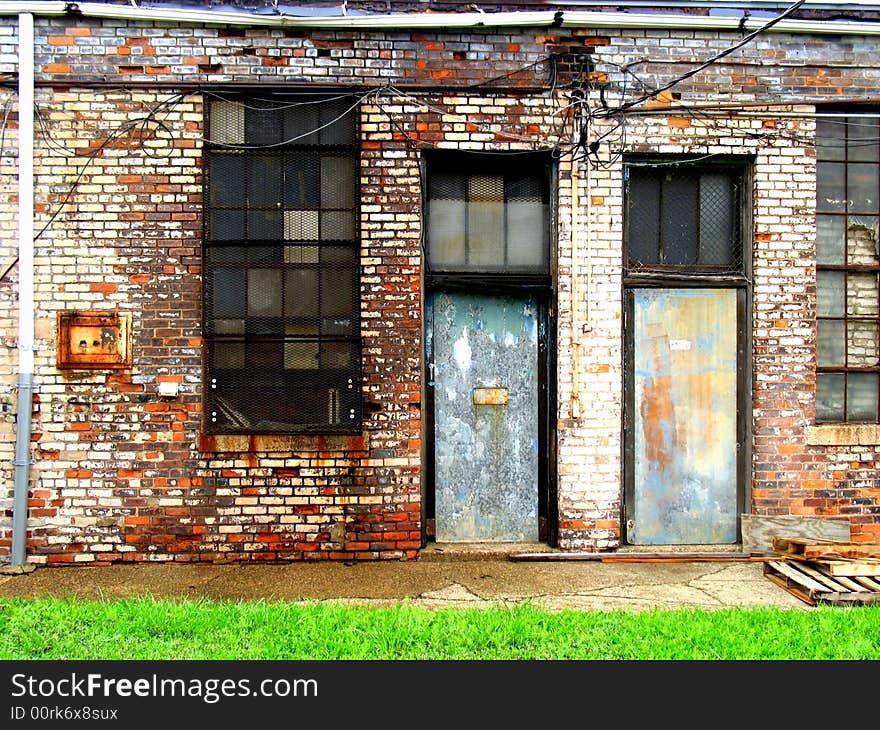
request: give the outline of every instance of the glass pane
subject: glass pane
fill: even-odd
[[[248,343],[246,354],[246,367],[256,368],[279,369],[283,366],[283,343],[279,341],[262,340]]]
[[[700,201],[699,264],[711,266],[730,266],[733,262],[734,214],[734,191],[731,179],[727,174],[703,173],[700,178]]]
[[[306,240],[315,241],[319,240],[319,214],[317,210],[289,210],[284,212],[284,240]]]
[[[844,273],[840,271],[817,271],[817,316],[822,317],[843,317],[844,313],[845,284]]]
[[[475,175],[468,178],[468,208],[467,227],[468,265],[484,268],[497,268],[504,265],[504,179],[500,176],[489,176]]]
[[[355,215],[354,211],[326,211],[321,214],[321,239],[326,240],[340,241],[343,240],[353,240],[356,238],[355,223]]]
[[[248,144],[257,145],[276,144],[282,142],[284,129],[281,115],[276,108],[267,108],[257,109],[249,106],[245,112],[245,140]]]
[[[239,369],[245,367],[245,345],[243,341],[219,339],[213,343],[214,367]],[[241,319],[220,319],[213,322],[213,327],[215,335],[245,335],[245,321]]]
[[[661,208],[661,231],[662,263],[669,265],[692,265],[697,263],[697,236],[698,188],[695,180],[691,177],[670,174],[663,180]]]
[[[547,270],[547,247],[545,237],[547,209],[540,201],[512,199],[507,202],[507,264],[512,267]]]
[[[465,251],[464,244],[466,203],[462,200],[430,200],[427,219],[428,260],[431,267],[439,269],[462,267],[465,263]]]
[[[831,374],[819,373],[817,377],[816,412],[816,420],[828,422],[842,422],[844,418],[844,376],[840,374]]]
[[[245,156],[240,153],[210,153],[208,159],[208,167],[210,175],[210,194],[209,198],[211,205],[221,207],[230,207],[243,204],[241,182],[244,178]]]
[[[843,212],[845,205],[845,175],[846,165],[841,163],[818,162],[817,167],[817,210],[824,212]]]
[[[351,157],[323,157],[321,161],[321,208],[337,208],[354,209],[355,205],[356,172],[355,165],[355,159]]]
[[[248,317],[276,317],[281,316],[282,307],[281,284],[281,272],[275,269],[252,269],[247,272],[248,290]]]
[[[223,246],[209,246],[204,249],[205,261],[211,264],[226,263],[240,263],[246,261],[246,249],[242,247],[225,245]]]
[[[283,229],[283,216],[280,210],[267,211],[261,210],[251,210],[247,212],[247,236],[249,240],[277,240],[282,237]]]
[[[852,161],[870,161],[877,162],[880,158],[877,153],[880,148],[880,140],[878,140],[878,127],[876,119],[863,117],[849,117],[847,127],[847,158]]]
[[[866,322],[854,320],[849,320],[847,327],[847,365],[855,367],[872,367],[878,365],[878,327],[876,322]]]
[[[317,155],[299,154],[286,157],[284,179],[284,207],[288,209],[319,209],[321,195],[319,159]]]
[[[356,275],[353,271],[328,269],[321,272],[320,310],[322,317],[336,317],[347,318],[355,316],[357,311],[356,304],[358,292],[356,286]]]
[[[286,340],[284,344],[284,368],[289,369],[315,369],[319,367],[319,343],[315,340],[306,338],[313,338],[318,334],[315,326],[291,325],[285,328],[285,332],[288,337],[305,338],[299,341]]]
[[[244,224],[245,218],[244,211],[238,210],[213,210],[210,215],[210,238],[217,241],[240,240],[244,238]]]
[[[834,320],[817,320],[817,363],[819,367],[845,366],[845,331],[843,322]]]
[[[276,263],[277,259],[280,254],[278,247],[274,246],[249,246],[244,250],[246,253],[246,261],[250,263],[261,263],[265,264],[272,263]]]
[[[874,373],[848,373],[846,380],[847,402],[846,409],[847,421],[865,421],[876,422],[878,417],[878,375]]]
[[[244,122],[245,110],[241,103],[228,101],[212,101],[210,108],[210,141],[217,144],[243,144],[245,140]]]
[[[292,103],[284,111],[284,136],[285,142],[300,145],[314,145],[319,143],[319,136],[316,130],[320,125],[319,118],[318,103],[306,101],[301,103]]]
[[[851,316],[878,316],[878,282],[877,273],[852,273],[848,274],[846,298],[847,308],[847,314]]]
[[[845,261],[844,256],[845,238],[845,218],[841,216],[821,215],[817,215],[817,263],[821,265],[843,264]]]
[[[359,107],[353,97],[344,97],[321,103],[320,108],[320,119],[322,127],[320,134],[321,143],[331,145],[350,145],[356,143],[356,123]]]
[[[878,263],[877,237],[878,231],[878,218],[873,216],[862,216],[852,215],[848,217],[847,240],[847,249],[848,263],[856,265],[874,265]]]
[[[250,154],[248,158],[246,184],[247,192],[248,207],[281,207],[281,158],[276,155],[258,155]]]
[[[318,300],[318,272],[311,269],[297,269],[285,272],[285,316],[290,317],[319,318]]]
[[[816,127],[816,139],[817,159],[822,160],[844,160],[845,121],[843,117],[835,118],[817,118]]]
[[[239,318],[244,316],[245,272],[237,269],[214,269],[212,278],[213,318]]]
[[[849,197],[848,206],[849,211],[861,213],[880,213],[880,205],[878,205],[878,189],[880,189],[880,167],[875,164],[866,164],[861,163],[848,165],[847,172],[848,193]]]
[[[319,250],[318,246],[285,246],[284,251],[284,263],[307,264],[319,263]]]
[[[324,342],[321,347],[321,366],[325,368],[350,368],[354,361],[354,355],[353,348],[349,343],[339,342]]]
[[[660,185],[659,178],[632,170],[627,193],[627,222],[628,232],[627,236],[628,265],[632,267],[660,263],[659,242],[660,230]]]

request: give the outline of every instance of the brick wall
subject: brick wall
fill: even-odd
[[[36,242],[37,385],[28,549],[32,562],[52,563],[121,560],[250,560],[415,558],[422,530],[421,235],[420,153],[425,148],[516,150],[566,148],[567,68],[552,87],[547,53],[559,48],[588,48],[608,105],[677,76],[738,39],[736,34],[647,30],[616,33],[553,29],[396,32],[209,28],[147,24],[37,19],[38,106],[47,131],[37,142],[37,232],[55,216]],[[558,325],[557,451],[559,536],[562,548],[607,549],[620,545],[622,490],[622,152],[753,154],[753,477],[750,508],[759,514],[849,515],[857,540],[878,540],[877,442],[868,431],[815,429],[815,242],[812,122],[797,115],[817,101],[867,97],[878,85],[880,72],[864,63],[874,54],[875,38],[805,38],[774,33],[675,88],[681,99],[739,106],[797,100],[807,105],[774,108],[781,116],[669,114],[628,118],[625,138],[613,121],[596,121],[590,133],[602,141],[592,165],[578,167],[579,214],[572,218],[571,157],[559,160],[555,264]],[[362,105],[362,319],[365,421],[357,437],[207,437],[201,433],[200,257],[202,104],[195,83],[349,84],[373,89]],[[120,371],[57,371],[55,314],[68,309],[120,310],[133,314],[133,367]],[[0,356],[0,475],[4,480],[0,551],[8,550],[11,519],[17,272],[0,281],[0,320],[6,333]],[[7,119],[0,184],[0,223],[15,225],[15,108]],[[16,68],[9,27],[0,30],[0,71]],[[167,400],[156,395],[160,380],[179,382],[181,396]],[[16,255],[12,237],[0,241],[2,262]],[[156,108],[160,123],[130,124]],[[0,104],[16,97],[0,91]]]

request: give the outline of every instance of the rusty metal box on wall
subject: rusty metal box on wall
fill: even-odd
[[[115,369],[131,367],[131,313],[84,311],[65,311],[58,314],[57,367],[69,369]]]

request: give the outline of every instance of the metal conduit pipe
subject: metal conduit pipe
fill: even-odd
[[[19,126],[18,153],[18,228],[19,240],[18,263],[19,280],[18,293],[18,348],[19,362],[16,431],[11,563],[22,566],[26,561],[26,541],[30,469],[31,419],[33,404],[34,372],[34,304],[33,281],[34,227],[34,29],[33,14],[23,13],[18,16],[18,55],[19,63],[18,86]]]

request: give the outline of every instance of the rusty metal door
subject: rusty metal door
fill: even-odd
[[[429,328],[431,366],[434,389],[434,483],[436,541],[453,542],[522,542],[538,540],[539,439],[538,360],[538,305],[532,297],[437,292],[432,295]]]
[[[631,370],[629,374],[629,483],[627,493],[627,541],[633,544],[725,544],[737,541],[738,486],[737,409],[738,358],[737,293],[735,289],[671,288],[644,288],[631,290]]]

